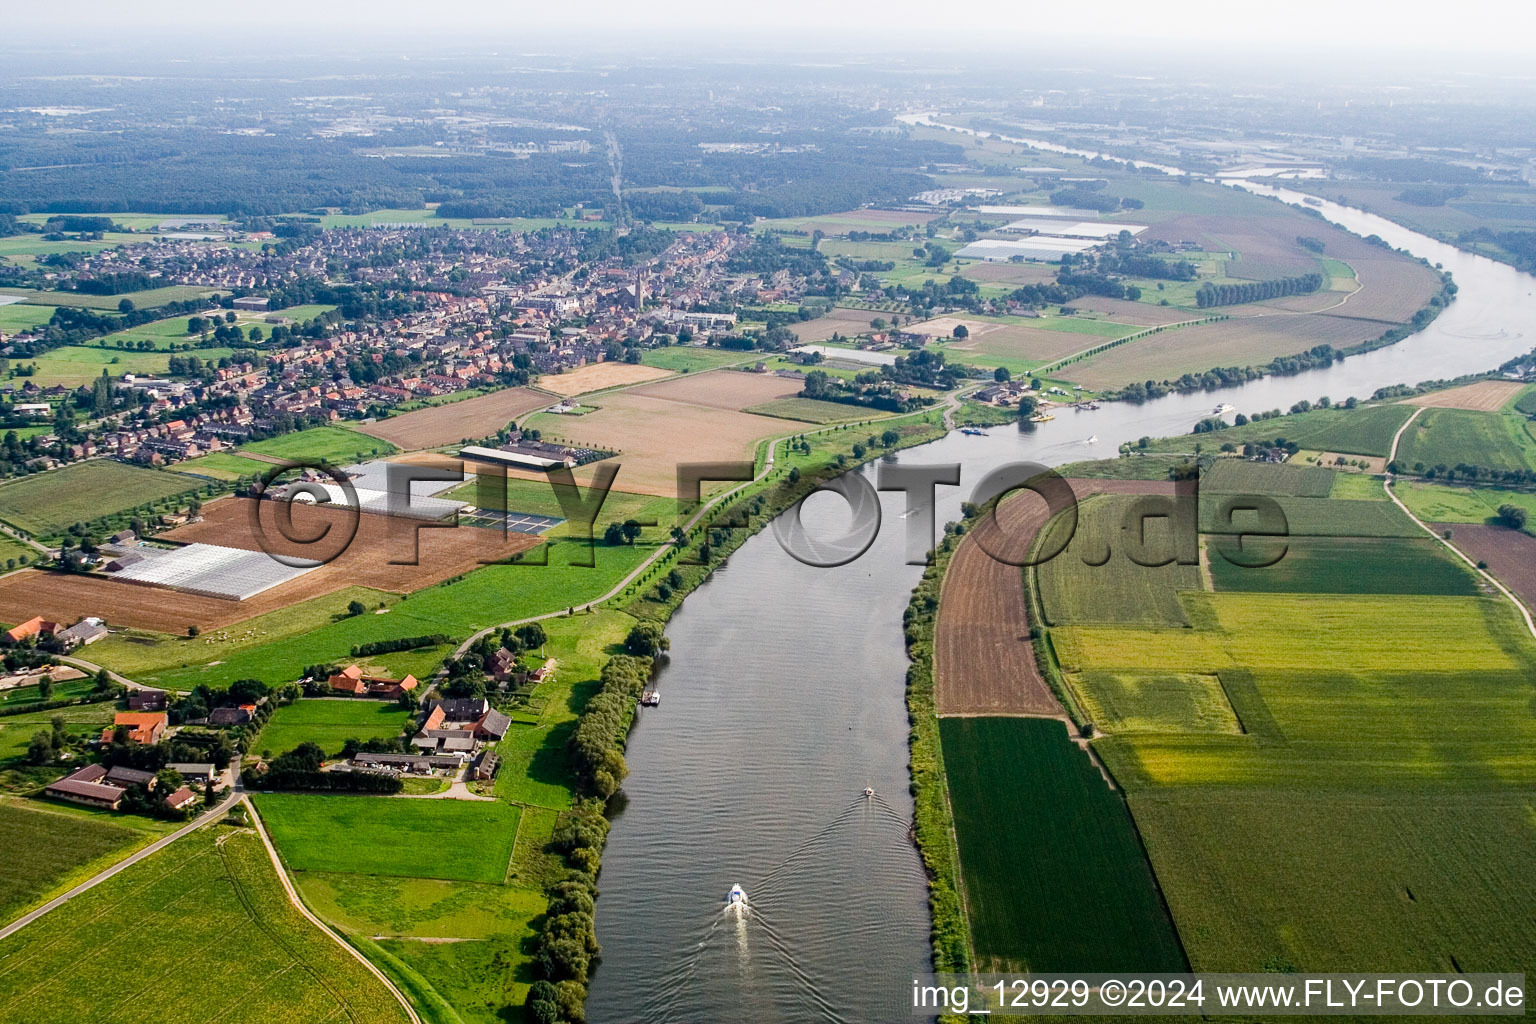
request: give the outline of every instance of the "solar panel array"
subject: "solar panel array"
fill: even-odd
[[[233,600],[244,600],[310,572],[321,564],[307,560],[297,567],[284,564],[265,552],[194,543],[178,549],[149,557],[118,572],[114,578],[143,585],[164,587],[191,594]]]

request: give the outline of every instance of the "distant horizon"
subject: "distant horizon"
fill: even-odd
[[[8,13],[2,53],[196,41],[215,50],[248,50],[252,41],[280,38],[304,53],[316,42],[332,53],[372,45],[407,47],[414,53],[452,49],[509,54],[580,45],[587,53],[648,46],[654,55],[679,51],[697,55],[700,45],[751,45],[753,52],[824,54],[862,42],[868,54],[955,52],[1033,58],[1024,46],[1069,47],[1086,61],[1126,52],[1151,59],[1196,50],[1215,57],[1245,55],[1350,55],[1353,60],[1532,56],[1536,51],[1536,6],[1519,7],[1496,0],[1465,0],[1451,9],[1423,0],[1392,4],[1343,6],[1311,0],[1290,5],[1282,12],[1244,9],[1212,0],[1189,0],[1175,11],[1121,0],[1095,5],[1091,27],[1076,10],[1045,4],[1034,10],[991,0],[958,0],[938,16],[932,7],[901,0],[877,4],[861,0],[834,6],[787,0],[769,7],[729,9],[697,0],[668,0],[643,6],[611,0],[578,0],[557,7],[491,4],[483,0],[447,0],[428,6],[396,0],[319,5],[273,0],[259,10],[217,10],[176,0],[148,0],[128,7],[95,0],[61,0]],[[725,51],[723,60],[745,55]]]

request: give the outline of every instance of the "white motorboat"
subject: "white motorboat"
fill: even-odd
[[[1090,444],[1096,444],[1100,441],[1097,435],[1093,435],[1086,439],[1085,443]]]
[[[736,908],[745,909],[747,906],[747,896],[744,890],[739,884],[734,884],[730,890],[726,898],[726,903],[728,908]]]
[[[875,792],[872,787],[867,787],[863,790],[863,794],[866,799],[874,798]]]

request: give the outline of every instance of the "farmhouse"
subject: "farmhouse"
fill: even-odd
[[[237,707],[223,707],[214,709],[209,715],[208,724],[212,726],[224,727],[248,725],[253,719],[255,710],[255,705],[242,705]]]
[[[85,766],[48,785],[44,791],[47,796],[91,806],[117,809],[126,788],[106,783],[107,771],[103,766],[94,764]]]
[[[165,767],[177,772],[187,781],[205,783],[213,780],[216,774],[215,765],[208,763],[186,763],[170,762]]]
[[[163,805],[171,809],[182,810],[194,805],[197,798],[195,793],[189,787],[183,786],[164,798]]]
[[[55,636],[68,647],[87,646],[108,635],[108,631],[99,618],[87,618],[66,629],[58,631]]]
[[[167,692],[155,689],[140,689],[131,691],[128,695],[128,706],[131,711],[164,711],[167,706]]]
[[[38,617],[34,617],[21,623],[7,631],[6,635],[11,642],[15,643],[38,636],[50,636],[57,630],[57,624]]]
[[[510,726],[510,718],[492,708],[485,698],[451,698],[428,701],[418,732],[410,741],[419,751],[444,753],[473,753],[482,742],[501,740]]]
[[[383,677],[365,676],[357,665],[353,664],[330,676],[328,682],[333,690],[355,696],[372,696],[395,700],[419,686],[418,680],[408,673],[402,680]]]
[[[122,766],[114,766],[108,769],[104,780],[107,785],[115,785],[126,788],[136,785],[143,785],[149,789],[153,789],[155,784],[155,773]]]
[[[162,737],[168,725],[168,716],[162,712],[141,713],[137,712],[117,712],[114,717],[113,724],[102,731],[101,742],[105,744],[111,743],[117,728],[127,728],[127,742],[149,745],[157,743]]]
[[[462,764],[461,757],[446,755],[421,755],[359,752],[350,760],[352,765],[361,768],[379,769],[394,772],[405,772],[423,774],[429,774],[433,772],[458,769]]]

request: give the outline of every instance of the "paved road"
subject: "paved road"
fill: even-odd
[[[0,929],[0,940],[4,939],[79,895],[109,879],[127,868],[152,855],[181,837],[220,819],[245,796],[237,783],[218,805],[174,832],[154,842],[45,904]],[[231,765],[234,778],[238,779],[238,758]]]

